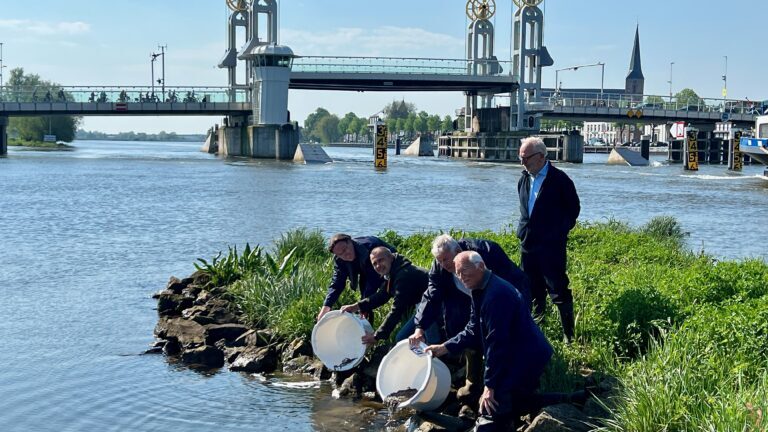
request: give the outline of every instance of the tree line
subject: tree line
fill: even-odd
[[[70,142],[74,140],[77,128],[81,121],[81,117],[64,115],[49,115],[47,116],[21,117],[11,117],[9,121],[8,130],[9,135],[24,141],[42,141],[45,135],[55,135],[59,141]],[[36,74],[25,74],[23,68],[15,68],[10,71],[10,77],[0,93],[0,100],[14,102],[31,102],[42,99],[44,95],[53,95],[57,97],[63,96],[67,99],[72,100],[72,96],[59,84],[42,79]]]
[[[315,141],[326,144],[339,141],[370,142],[369,118],[360,117],[351,111],[341,118],[320,106],[304,120],[302,131],[302,141],[308,142]],[[438,115],[431,115],[425,111],[418,112],[414,104],[403,101],[394,101],[383,108],[381,112],[382,120],[386,123],[390,137],[401,136],[408,140],[418,134],[429,137],[454,130],[454,123],[452,117],[447,115],[443,119]]]

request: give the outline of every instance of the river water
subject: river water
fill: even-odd
[[[10,150],[8,158],[0,159],[0,385],[0,431],[143,431],[169,429],[202,431],[269,430],[305,431],[376,430],[383,424],[383,413],[372,419],[358,415],[365,407],[330,399],[330,385],[227,372],[203,374],[169,362],[161,355],[140,355],[153,340],[152,331],[157,319],[152,293],[163,288],[170,275],[186,276],[194,270],[192,263],[197,257],[209,258],[229,245],[266,244],[283,232],[294,227],[320,228],[325,234],[342,231],[365,236],[390,229],[403,233],[454,228],[500,230],[518,221],[516,185],[521,168],[516,165],[391,156],[387,172],[374,171],[370,149],[326,149],[337,162],[329,165],[300,165],[272,161],[224,160],[198,152],[199,143],[77,142],[75,151],[57,152]],[[561,165],[575,182],[582,201],[582,220],[602,221],[612,217],[638,226],[656,215],[675,215],[690,234],[690,247],[724,258],[767,257],[768,179],[761,177],[763,166],[749,166],[740,174],[730,174],[721,166],[702,166],[698,173],[684,173],[680,165],[634,168],[604,165],[607,155],[587,155],[584,165]]]

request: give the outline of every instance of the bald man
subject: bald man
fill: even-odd
[[[367,313],[385,304],[393,298],[392,308],[375,333],[364,335],[361,340],[365,344],[373,344],[378,341],[386,340],[397,325],[407,317],[410,317],[415,306],[419,303],[428,283],[428,275],[426,270],[414,265],[406,258],[398,254],[393,253],[386,247],[375,247],[370,254],[370,261],[374,269],[384,281],[376,292],[354,304],[346,305],[340,309],[344,312],[360,312]],[[403,326],[396,337],[397,341],[407,338],[413,330],[413,327]]]

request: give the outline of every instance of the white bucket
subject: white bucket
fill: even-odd
[[[363,360],[367,347],[360,339],[367,333],[372,333],[373,329],[368,321],[356,315],[336,310],[327,313],[315,324],[311,337],[311,341],[314,354],[320,359],[327,368],[333,371],[344,371],[354,368]]]
[[[451,375],[449,369],[442,361],[423,351],[424,345],[415,352],[411,349],[409,341],[406,339],[399,342],[383,359],[377,372],[376,385],[378,392],[383,399],[396,392],[409,389],[416,389],[417,393],[409,399],[400,403],[397,408],[409,407],[422,411],[436,410],[445,400],[450,392],[451,384]]]

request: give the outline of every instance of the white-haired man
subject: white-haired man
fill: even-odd
[[[518,183],[520,214],[517,235],[521,242],[521,266],[530,279],[534,313],[538,318],[544,316],[547,293],[559,310],[565,339],[570,342],[573,338],[575,325],[573,299],[566,270],[567,264],[567,241],[569,232],[574,227],[580,212],[580,201],[573,182],[565,173],[548,162],[547,157],[547,149],[542,139],[537,137],[530,137],[522,140],[519,152],[520,161],[525,168]]]

